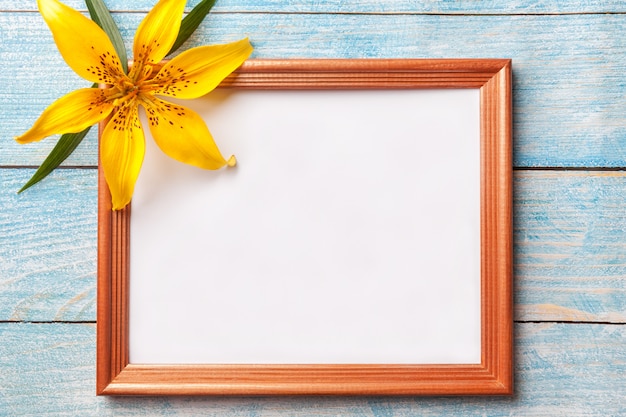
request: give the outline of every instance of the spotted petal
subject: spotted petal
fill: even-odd
[[[86,128],[106,118],[111,112],[113,108],[112,104],[106,100],[106,90],[90,88],[87,88],[74,91],[62,97],[49,106],[42,114],[28,131],[14,140],[20,143],[28,143],[40,140],[48,136],[55,134],[80,132]]]
[[[134,68],[142,69],[145,64],[155,64],[162,60],[170,50],[175,41],[179,31],[184,10],[185,4],[185,0],[160,0],[147,15],[141,23],[135,35],[133,51],[134,53]]]
[[[119,109],[106,126],[100,139],[100,152],[101,162],[107,184],[111,193],[113,210],[123,209],[131,200],[145,153],[145,139],[138,117],[137,106],[132,104]]]
[[[227,162],[223,157],[204,122],[198,114],[185,107],[169,103],[155,97],[151,97],[143,103],[146,109],[151,132],[157,144],[165,154],[178,161],[205,169],[218,169],[227,164],[231,167],[237,163],[233,156]]]
[[[92,82],[114,84],[116,79],[123,75],[123,70],[114,48],[109,38],[98,25],[75,10],[55,0],[38,0],[39,10],[51,31],[57,46],[66,63],[80,76]]]
[[[234,71],[249,57],[253,50],[247,38],[228,44],[196,47],[182,53],[164,65],[153,81],[160,86],[153,93],[160,95],[188,99],[200,97],[208,93],[220,84],[222,80]]]

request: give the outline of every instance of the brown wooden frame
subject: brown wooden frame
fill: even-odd
[[[293,60],[250,60],[222,83],[221,87],[244,89],[355,89],[480,88],[481,190],[481,363],[468,365],[222,365],[164,365],[130,364],[128,360],[128,307],[130,207],[112,213],[109,193],[101,171],[99,177],[97,339],[97,395],[448,395],[511,394],[513,390],[512,357],[512,215],[511,62],[505,59],[315,60]]]

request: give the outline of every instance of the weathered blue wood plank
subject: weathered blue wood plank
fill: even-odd
[[[450,13],[475,14],[525,14],[568,13],[613,13],[626,11],[626,5],[621,0],[598,0],[552,1],[548,0],[484,1],[478,2],[470,0],[450,1],[426,0],[418,2],[407,0],[387,0],[383,2],[375,0],[353,0],[349,1],[335,0],[316,1],[282,0],[218,0],[213,10],[220,12],[239,12],[300,13],[304,12],[321,13],[429,13],[446,14]],[[104,0],[110,10],[128,12],[149,10],[157,0],[135,0],[131,2],[120,0]],[[0,0],[0,11],[36,11],[36,0]],[[64,0],[64,3],[81,10],[86,10],[83,0]],[[200,0],[188,0],[189,7],[193,7]]]
[[[626,215],[626,172],[532,172],[516,172],[514,181],[515,241],[516,319],[523,320],[608,321],[626,323]]]
[[[71,321],[95,320],[96,224],[96,169],[59,169],[37,188],[17,196],[17,191],[34,171],[23,169],[0,169],[0,320]]]
[[[515,284],[516,320],[595,321],[626,322],[626,219],[626,172],[597,173],[523,172],[515,173]],[[0,312],[0,320],[68,321],[95,320],[96,216],[96,171],[67,169],[59,171],[41,185],[18,196],[14,193],[33,172],[25,169],[0,169]]]
[[[408,417],[413,416],[538,416],[599,417],[626,415],[626,326],[565,324],[520,324],[516,326],[516,383],[515,396],[502,398],[423,398],[415,397],[383,398],[379,397],[315,398],[280,397],[258,398],[105,398],[95,396],[95,325],[69,324],[4,324],[0,326],[0,415],[25,417],[60,416],[191,416],[206,415],[243,417],[282,416]]]
[[[626,14],[547,16],[474,16],[265,14],[216,14],[198,33],[190,45],[227,41],[248,35],[255,47],[254,57],[370,58],[385,57],[513,57],[514,77],[514,108],[515,162],[516,166],[626,166],[626,106],[623,70],[626,66]],[[6,88],[0,96],[0,120],[4,135],[0,143],[0,165],[38,165],[54,143],[50,140],[43,144],[24,146],[15,145],[10,138],[26,130],[45,106],[62,94],[87,84],[78,80],[59,58],[47,30],[36,13],[0,13],[0,60],[11,64],[0,67],[0,81]],[[70,164],[95,165],[97,150],[93,137]],[[125,39],[129,41],[143,14],[118,15]]]

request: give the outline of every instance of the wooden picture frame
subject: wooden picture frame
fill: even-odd
[[[250,60],[223,82],[220,88],[264,90],[478,89],[480,99],[480,250],[480,363],[470,364],[155,364],[129,363],[129,272],[131,207],[118,211],[111,211],[110,196],[101,171],[99,176],[98,227],[97,395],[507,395],[513,393],[512,354],[512,161],[511,61],[506,59],[312,60],[293,60]]]

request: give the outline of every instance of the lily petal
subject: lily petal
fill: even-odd
[[[145,140],[138,116],[137,105],[131,105],[120,108],[106,126],[100,139],[100,157],[103,170],[112,198],[112,210],[119,210],[125,207],[131,200],[145,153]]]
[[[52,32],[56,45],[67,64],[80,76],[92,82],[112,84],[124,74],[120,61],[110,40],[106,34],[98,25],[75,10],[55,0],[38,0],[39,9],[41,14]]]
[[[155,94],[186,99],[197,98],[207,94],[220,84],[223,80],[243,63],[249,57],[253,50],[247,38],[227,44],[196,47],[182,53],[164,65],[155,77],[154,82],[161,85],[153,92]]]
[[[18,143],[28,143],[40,140],[53,134],[76,133],[105,119],[113,109],[113,105],[106,99],[106,89],[84,88],[72,92],[62,97],[50,105],[41,115],[30,129],[22,135],[15,138]]]
[[[162,60],[170,50],[175,41],[179,31],[186,1],[182,0],[160,0],[147,15],[143,20],[137,30],[134,40],[134,63],[133,68],[137,68],[141,71],[145,64],[155,64]]]
[[[165,154],[178,161],[205,169],[216,170],[226,165],[234,166],[237,162],[233,156],[226,162],[214,141],[205,123],[199,115],[193,111],[182,106],[166,102],[155,97],[151,97],[143,102],[148,118],[150,130],[157,144]]]

